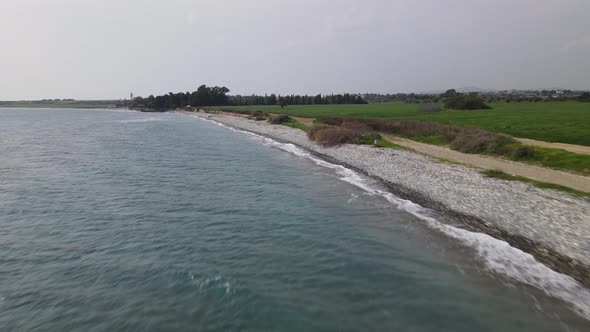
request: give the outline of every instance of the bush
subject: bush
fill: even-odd
[[[376,140],[378,141],[383,138],[380,134],[376,133],[370,133],[365,135],[359,136],[353,139],[352,143],[357,144],[374,145]]]
[[[419,107],[420,112],[440,112],[443,110],[435,103],[421,103]]]
[[[511,158],[515,160],[522,159],[530,159],[534,158],[535,154],[535,152],[533,148],[529,146],[523,145],[521,145],[514,149],[512,153]]]
[[[590,92],[583,92],[578,98],[579,101],[582,102],[590,102]]]
[[[257,116],[253,118],[256,120],[254,121],[263,121],[267,119],[263,116]]]
[[[447,98],[445,102],[445,108],[451,109],[464,110],[488,109],[492,109],[489,105],[485,104],[484,100],[476,94],[472,94],[466,95],[461,94]]]
[[[307,135],[310,140],[315,141],[315,137],[316,133],[327,128],[327,126],[323,125],[312,125],[307,131]]]
[[[402,120],[370,119],[348,118],[327,117],[322,120],[327,124],[344,127],[361,131],[360,136],[366,135],[370,132],[384,132],[412,138],[430,136],[436,136],[449,143],[452,149],[467,153],[486,153],[510,156],[515,148],[511,145],[516,142],[509,136],[485,131],[477,128],[469,127],[463,127],[424,121]]]
[[[358,133],[351,129],[340,127],[328,127],[321,130],[315,132],[314,136],[314,141],[321,145],[326,147],[335,146],[347,143],[352,143],[354,139],[360,135]]]
[[[289,116],[285,114],[280,114],[276,116],[271,118],[269,121],[271,124],[281,124],[285,122],[287,122],[291,120]]]
[[[379,140],[383,137],[377,133],[373,132],[366,124],[344,121],[342,126],[337,126],[315,125],[309,128],[307,132],[309,139],[314,141],[321,145],[326,147],[335,146],[347,143],[356,144],[364,144],[373,145],[375,140]]]
[[[466,153],[480,153],[503,154],[507,153],[510,149],[506,146],[514,141],[511,137],[504,135],[491,133],[479,130],[474,130],[472,131],[467,131],[460,134],[452,140],[450,145],[452,149]]]

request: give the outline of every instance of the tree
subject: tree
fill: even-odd
[[[447,98],[445,102],[445,108],[452,109],[465,110],[486,109],[490,109],[491,107],[487,105],[481,97],[476,94],[471,94],[467,95],[461,94],[457,94],[457,95]]]
[[[280,102],[280,105],[281,109],[286,108],[288,104],[287,101],[287,99],[286,98],[282,98]]]
[[[447,98],[452,97],[457,95],[457,91],[454,89],[449,89],[440,96],[443,98]]]
[[[584,92],[578,97],[578,101],[585,102],[590,102],[590,92]]]

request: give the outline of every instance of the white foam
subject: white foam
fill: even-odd
[[[161,121],[164,119],[160,117],[149,117],[151,118],[138,119],[122,120],[116,122],[123,123],[137,123],[146,122],[157,121]]]
[[[508,277],[519,282],[533,286],[556,298],[560,299],[572,305],[575,311],[584,317],[590,320],[590,291],[569,276],[556,272],[539,262],[531,255],[511,246],[507,242],[499,240],[483,233],[474,232],[444,224],[433,217],[434,211],[430,210],[408,200],[401,199],[389,192],[379,189],[375,182],[371,179],[343,166],[330,163],[320,159],[308,152],[290,143],[281,143],[266,137],[247,131],[237,129],[215,121],[197,116],[193,117],[211,122],[230,130],[247,134],[261,141],[266,145],[275,147],[300,157],[308,158],[318,165],[332,169],[339,175],[341,180],[361,188],[369,194],[383,197],[397,208],[413,215],[426,222],[428,226],[460,241],[464,244],[474,249],[489,270]]]

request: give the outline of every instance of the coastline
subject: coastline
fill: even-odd
[[[438,162],[414,152],[348,144],[332,148],[324,148],[308,140],[303,131],[279,125],[271,125],[266,122],[249,120],[241,116],[180,111],[179,113],[215,121],[234,128],[258,134],[283,143],[290,143],[325,161],[348,168],[382,183],[394,195],[440,213],[461,224],[467,230],[483,233],[503,241],[531,255],[540,262],[555,271],[570,276],[584,286],[590,289],[590,216],[590,202],[557,191],[541,189],[522,183],[487,178],[474,169],[459,165]]]

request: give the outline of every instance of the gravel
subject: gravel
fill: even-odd
[[[205,117],[234,127],[261,134],[285,142],[291,142],[312,152],[361,171],[388,184],[390,188],[404,188],[401,192],[412,192],[423,198],[417,202],[430,208],[468,217],[480,224],[480,229],[492,228],[512,238],[521,238],[530,245],[520,245],[521,249],[532,253],[546,263],[556,259],[565,260],[576,269],[587,269],[577,277],[588,284],[588,269],[579,265],[590,267],[590,201],[582,198],[577,198],[558,191],[537,188],[523,182],[507,181],[485,177],[476,169],[434,160],[422,155],[409,151],[348,144],[333,148],[324,148],[308,140],[305,133],[300,130],[234,116],[199,113],[190,113],[197,116]],[[530,248],[531,242],[543,249]],[[549,265],[559,270],[559,263]]]

